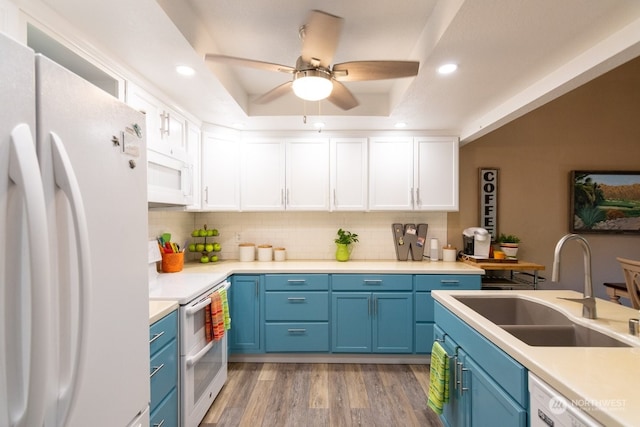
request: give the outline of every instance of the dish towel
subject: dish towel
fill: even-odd
[[[449,401],[449,359],[448,355],[438,341],[433,343],[431,355],[430,376],[428,400],[427,404],[432,410],[438,414],[442,414],[444,405]]]
[[[224,329],[226,330],[230,330],[231,326],[231,321],[229,308],[228,301],[227,290],[223,289],[219,291],[219,293],[222,303],[222,308],[224,323]]]

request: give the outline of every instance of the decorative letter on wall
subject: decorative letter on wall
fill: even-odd
[[[493,242],[498,235],[498,225],[497,221],[498,209],[498,181],[499,169],[495,168],[479,168],[479,179],[480,183],[479,194],[480,227],[485,228],[491,234]]]

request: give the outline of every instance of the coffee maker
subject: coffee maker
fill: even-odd
[[[489,258],[491,243],[491,235],[486,229],[479,227],[471,227],[463,230],[463,252],[465,255],[472,256],[476,258]]]

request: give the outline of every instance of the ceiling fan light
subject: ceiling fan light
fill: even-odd
[[[295,95],[302,99],[310,101],[317,101],[327,98],[331,93],[333,88],[333,84],[330,77],[330,74],[321,70],[305,70],[303,71],[299,71],[295,74],[292,86]]]

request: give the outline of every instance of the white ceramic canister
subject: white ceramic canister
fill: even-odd
[[[443,247],[442,252],[443,250],[443,261],[448,262],[455,262],[457,259],[457,249],[450,245],[446,245],[448,246]]]
[[[439,242],[437,238],[432,238],[430,241],[430,260],[433,261],[438,261],[439,257]]]
[[[273,249],[273,253],[274,261],[285,261],[286,259],[286,252],[285,248],[279,247]]]
[[[257,257],[258,261],[272,261],[273,259],[273,249],[271,245],[259,245],[257,248]]]
[[[256,249],[254,243],[240,243],[239,246],[239,261],[244,262],[251,262],[255,260],[255,255]]]

